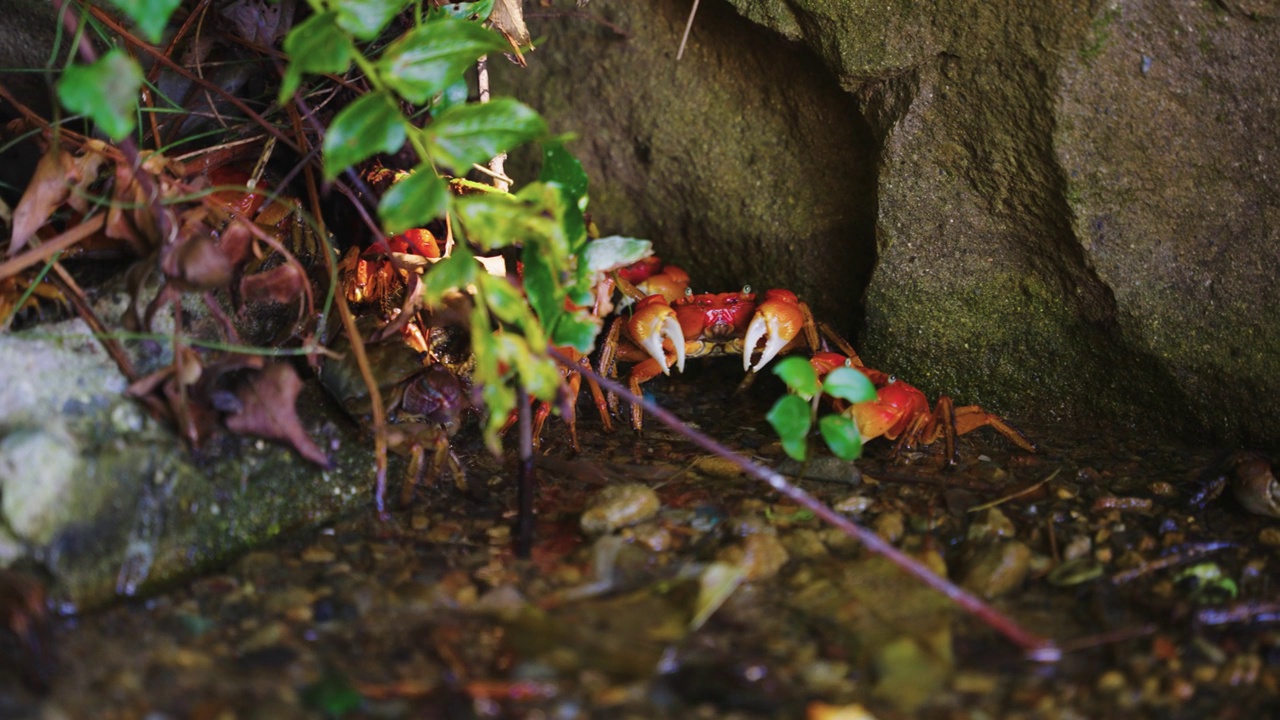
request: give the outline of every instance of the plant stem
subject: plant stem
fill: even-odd
[[[1032,633],[976,596],[935,573],[918,560],[895,547],[873,532],[856,524],[791,483],[781,474],[760,465],[718,443],[710,437],[690,427],[670,412],[650,401],[633,394],[620,384],[599,374],[589,367],[578,366],[554,348],[548,348],[549,354],[567,367],[575,367],[586,376],[633,404],[639,404],[648,413],[701,448],[735,464],[746,474],[764,482],[776,491],[811,511],[826,522],[859,541],[870,551],[882,555],[911,575],[947,597],[969,613],[999,632],[1025,652],[1030,659],[1042,662],[1058,662],[1062,651],[1052,640]]]

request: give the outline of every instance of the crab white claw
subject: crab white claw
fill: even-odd
[[[668,314],[639,343],[648,355],[653,358],[662,366],[664,375],[669,375],[669,361],[663,347],[664,340],[669,340],[675,350],[677,371],[683,372],[685,361],[685,342],[682,330],[674,314]]]
[[[743,362],[744,372],[757,372],[775,357],[795,336],[795,332],[783,327],[784,322],[777,313],[766,310],[766,306],[762,304],[751,320],[746,331],[743,349]],[[752,356],[761,339],[765,339],[765,344],[754,367],[750,364]]]

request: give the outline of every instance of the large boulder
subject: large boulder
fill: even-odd
[[[596,1],[587,10],[529,18],[535,35],[547,38],[524,69],[502,73],[500,83],[546,113],[555,128],[580,134],[574,147],[593,177],[592,209],[605,230],[653,237],[660,253],[691,270],[697,290],[757,286],[789,286],[807,298],[818,314],[856,337],[864,360],[926,389],[1028,419],[1143,423],[1202,439],[1277,445],[1272,429],[1280,419],[1280,315],[1275,314],[1280,206],[1276,122],[1280,107],[1280,25],[1274,5],[1252,2],[1021,3],[1014,0],[868,3],[852,0],[737,0],[702,3],[683,60],[674,57],[690,6],[668,0],[639,3]]]

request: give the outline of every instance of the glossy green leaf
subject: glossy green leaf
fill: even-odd
[[[525,245],[521,257],[523,267],[522,280],[529,303],[544,327],[554,328],[559,319],[566,311],[564,305],[564,293],[560,286],[558,268],[534,242]]]
[[[819,386],[816,373],[808,361],[798,356],[793,355],[784,359],[773,366],[772,372],[783,380],[788,388],[806,400],[812,399],[819,392]]]
[[[516,405],[516,394],[514,388],[502,382],[486,382],[481,384],[481,396],[488,414],[488,419],[483,433],[486,446],[496,454],[501,452],[501,429],[506,423]]]
[[[444,19],[414,28],[389,46],[376,64],[385,83],[404,98],[416,104],[423,104],[461,78],[464,71],[483,55],[508,49],[508,44],[497,34],[476,23],[458,19]]]
[[[846,416],[833,414],[822,417],[819,421],[819,431],[834,455],[843,460],[850,461],[860,457],[862,449],[862,439],[855,422]]]
[[[809,404],[796,395],[789,394],[779,398],[766,417],[779,436],[788,455],[797,460],[803,460],[807,450],[807,436],[811,427],[811,410]]]
[[[532,317],[523,295],[506,279],[480,272],[478,276],[484,300],[493,314],[503,322],[523,328],[527,326]]]
[[[113,140],[119,140],[129,134],[135,127],[138,96],[143,80],[141,69],[127,54],[117,48],[108,52],[90,65],[74,64],[66,69],[57,84],[57,91],[60,102],[71,112],[85,115]]]
[[[434,170],[429,164],[419,165],[412,174],[392,186],[383,196],[377,210],[385,230],[391,234],[400,233],[413,228],[422,227],[446,213],[450,201],[446,183],[436,175]]]
[[[454,201],[455,211],[465,230],[468,241],[485,251],[537,239],[555,231],[554,222],[542,210],[514,196],[503,193],[486,193],[462,196]]]
[[[494,0],[479,0],[475,2],[446,3],[436,8],[429,9],[428,20],[433,21],[440,17],[449,17],[463,19],[475,19],[481,21],[487,20],[494,7]]]
[[[480,268],[475,258],[463,244],[458,244],[448,257],[432,265],[424,278],[424,294],[429,305],[438,305],[447,293],[466,287],[475,283]]]
[[[363,40],[374,40],[387,25],[400,11],[407,4],[408,0],[330,0],[329,5],[336,14],[338,23],[342,29]]]
[[[564,312],[551,330],[551,344],[558,347],[568,346],[584,354],[589,354],[594,348],[595,342],[600,332],[602,325],[601,319],[586,311]]]
[[[426,129],[429,152],[443,164],[459,172],[464,172],[474,163],[482,163],[519,145],[536,139],[548,132],[545,120],[529,107],[511,98],[499,98],[487,103],[460,105],[449,108],[436,117]]]
[[[353,47],[350,38],[337,24],[337,14],[332,11],[315,15],[291,29],[284,41],[283,48],[289,60],[281,85],[278,100],[283,103],[289,100],[297,89],[304,74],[344,73],[352,61]]]
[[[850,367],[838,367],[829,373],[823,380],[822,389],[824,393],[854,403],[871,401],[876,399],[876,389],[866,375]]]
[[[551,141],[543,144],[543,161],[539,181],[555,183],[565,189],[580,211],[586,211],[589,179],[579,160],[566,149],[561,141]]]
[[[591,241],[586,245],[582,255],[588,269],[592,272],[608,272],[628,266],[653,254],[651,241],[615,235]]]
[[[131,19],[145,39],[152,43],[158,43],[173,11],[181,4],[181,0],[111,0],[111,2]]]
[[[331,181],[348,167],[379,152],[394,153],[404,144],[406,137],[406,123],[391,95],[384,92],[374,92],[363,96],[353,102],[335,116],[326,133],[323,144],[325,178]]]

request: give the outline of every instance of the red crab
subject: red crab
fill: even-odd
[[[661,295],[651,295],[638,302],[630,318],[620,317],[613,324],[604,344],[600,364],[602,374],[616,375],[616,362],[635,363],[628,382],[633,393],[640,394],[640,385],[660,374],[668,374],[673,363],[682,372],[687,358],[742,354],[744,370],[753,374],[775,357],[804,343],[815,350],[818,346],[817,330],[807,306],[788,290],[771,289],[759,303],[755,294],[745,287],[740,293],[690,294],[671,303]],[[632,426],[639,431],[642,426],[642,410],[637,404],[632,407]]]
[[[991,426],[1021,448],[1032,453],[1037,451],[1036,444],[998,415],[986,411],[976,405],[955,407],[950,396],[941,396],[931,413],[924,392],[905,382],[874,369],[863,366],[859,357],[820,351],[809,360],[820,378],[839,366],[849,366],[865,374],[877,389],[877,400],[849,405],[840,401],[837,408],[855,421],[864,441],[883,436],[890,440],[898,440],[892,453],[897,454],[902,450],[931,445],[943,436],[946,441],[946,455],[949,466],[958,464],[955,438],[984,426]]]

